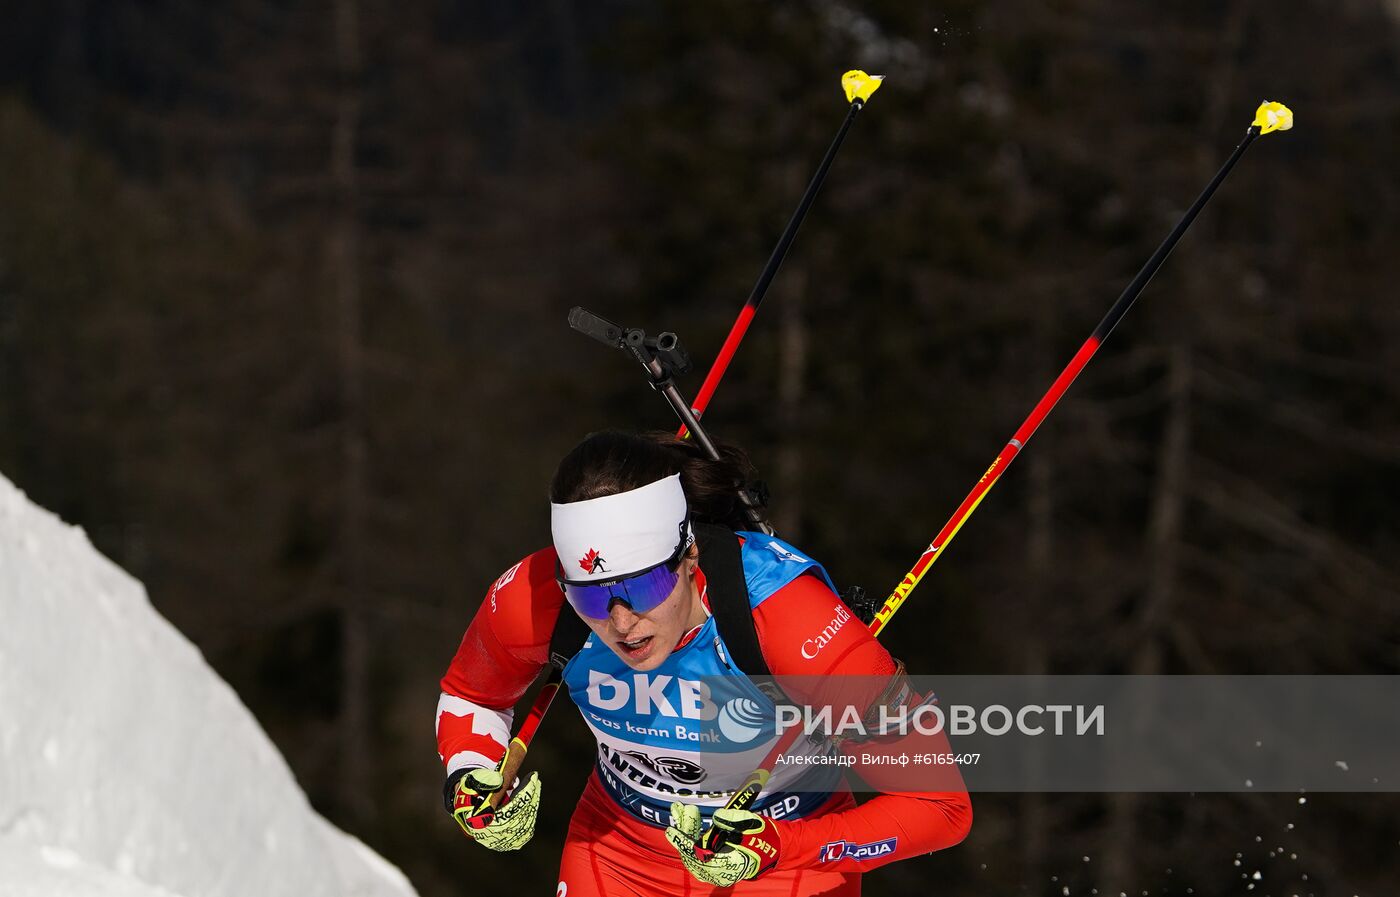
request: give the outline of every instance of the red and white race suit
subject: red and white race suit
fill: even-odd
[[[972,822],[971,804],[954,767],[945,767],[940,792],[901,791],[896,769],[860,766],[862,778],[878,795],[858,805],[844,784],[813,807],[808,800],[796,814],[769,813],[781,839],[781,855],[774,871],[734,887],[732,893],[743,895],[856,895],[861,874],[884,864],[953,846],[965,838]],[[556,553],[547,547],[507,570],[493,585],[468,628],[443,681],[436,722],[439,753],[449,774],[459,768],[497,764],[510,740],[513,708],[547,663],[549,642],[565,600],[555,580]],[[642,817],[624,807],[618,792],[629,784],[602,764],[591,775],[571,822],[561,861],[559,893],[568,897],[599,895],[706,894],[711,888],[692,879],[663,835],[665,821]],[[852,616],[820,575],[797,575],[754,607],[754,621],[763,657],[774,677],[805,677],[784,682],[821,681],[815,677],[870,677],[860,682],[878,682],[891,676],[897,667],[883,646]],[[708,781],[736,787],[753,768],[749,758],[732,770],[713,768],[723,758],[706,754]],[[693,629],[675,651],[699,650]],[[621,795],[630,804],[655,795]],[[603,756],[616,753],[616,746],[604,745]],[[859,752],[854,744],[840,750]]]

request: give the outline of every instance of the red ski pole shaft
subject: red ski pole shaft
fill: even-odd
[[[870,625],[871,632],[878,635],[973,513],[1133,304],[1194,220],[1250,145],[1262,132],[1256,123],[1248,128],[1245,136],[1196,200],[1133,279],[1042,397],[915,564],[887,598]]]
[[[847,114],[766,263],[695,397],[692,411],[697,418],[702,416],[744,337],[771,283],[776,275],[830,168],[857,114],[882,81],[884,76],[870,76],[863,72],[854,71],[845,73],[842,80],[850,105]],[[687,435],[687,428],[682,424],[677,434],[684,439]]]
[[[488,798],[487,804],[493,809],[498,808],[506,791],[516,779],[540,723],[547,712],[562,683],[562,668],[554,664],[545,683],[541,686],[519,731],[511,740],[501,765],[503,787]]]

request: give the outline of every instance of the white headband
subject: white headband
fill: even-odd
[[[681,528],[687,517],[687,504],[678,473],[633,490],[588,500],[551,505],[551,524],[553,540],[565,579],[574,583],[611,580],[648,569],[672,557],[680,546]],[[694,538],[686,524],[685,539]]]

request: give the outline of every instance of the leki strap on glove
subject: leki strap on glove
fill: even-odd
[[[539,807],[541,784],[537,774],[533,772],[527,781],[497,808],[493,799],[504,787],[504,780],[499,769],[476,768],[461,771],[448,780],[449,810],[466,835],[491,850],[508,851],[521,849],[532,837]]]
[[[755,813],[745,810],[720,809],[712,816],[713,849],[702,847],[702,816],[698,807],[677,802],[670,805],[674,824],[666,829],[666,837],[677,850],[685,867],[699,881],[717,887],[729,887],[740,881],[754,879],[776,867],[781,848],[780,838],[773,822]]]

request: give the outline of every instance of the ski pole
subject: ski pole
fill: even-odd
[[[1280,103],[1266,102],[1258,106],[1255,119],[1231,155],[1127,287],[1050,387],[912,568],[890,594],[870,624],[871,632],[878,636],[909,595],[1022,449],[1079,374],[1131,307],[1200,212],[1251,144],[1262,134],[1292,128],[1293,113]]]
[[[547,712],[562,683],[562,665],[552,663],[549,676],[537,694],[518,733],[513,737],[501,762],[501,771],[503,787],[489,796],[485,805],[493,811],[499,808],[506,791],[516,779],[522,766],[531,742],[540,723]]]
[[[851,70],[842,75],[842,85],[850,106],[845,118],[766,263],[745,304],[742,308],[697,394],[691,410],[697,419],[702,416],[768,290],[813,202],[842,143],[856,116],[883,81],[884,75],[869,75],[859,70]],[[683,423],[677,435],[685,439],[689,430]]]
[[[1036,430],[1147,285],[1196,217],[1253,141],[1262,134],[1292,128],[1293,113],[1280,103],[1266,102],[1258,107],[1255,118],[1244,138],[1204,190],[1130,283],[1035,407],[910,571],[891,593],[869,624],[871,634],[878,636],[899,608]],[[767,783],[778,758],[789,750],[802,728],[794,725],[785,731],[757,769],[748,777],[726,807],[746,810],[752,806]],[[704,847],[713,848],[712,828],[706,831]]]
[[[856,115],[882,83],[884,75],[870,75],[858,69],[844,73],[841,82],[850,106],[848,113],[787,225],[705,379],[690,411],[697,420],[703,414],[783,260],[824,179]],[[537,695],[518,734],[512,738],[501,764],[503,780],[507,787],[517,776],[536,730],[548,710],[562,683],[562,667],[553,664],[549,675]],[[506,789],[502,788],[487,801],[492,810],[499,806]],[[683,421],[678,433],[681,438],[687,438],[689,429]],[[675,410],[684,419],[681,409]]]

